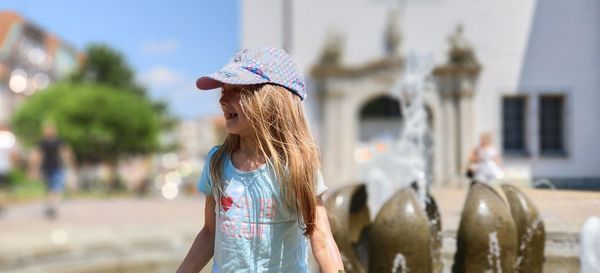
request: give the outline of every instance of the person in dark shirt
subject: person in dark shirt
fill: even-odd
[[[10,173],[16,165],[18,158],[16,147],[16,140],[14,135],[9,129],[7,125],[0,123],[0,216],[2,216],[7,200],[8,190],[10,182]]]
[[[43,130],[43,137],[32,156],[32,167],[34,172],[36,172],[35,177],[39,177],[43,179],[46,187],[47,195],[47,204],[45,214],[49,219],[53,219],[57,217],[57,207],[64,189],[65,179],[65,164],[71,165],[71,153],[68,147],[58,136],[56,128],[53,124],[45,124]]]

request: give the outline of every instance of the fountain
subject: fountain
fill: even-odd
[[[580,239],[581,243],[580,259],[581,265],[581,273],[596,273],[600,272],[600,217],[590,217],[583,225],[581,229]]]
[[[384,201],[389,199],[396,191],[415,183],[418,200],[424,205],[426,200],[427,176],[426,170],[428,170],[426,156],[430,152],[424,141],[427,134],[427,115],[423,103],[423,95],[426,75],[431,72],[431,62],[427,59],[411,53],[406,60],[406,70],[400,81],[395,84],[390,92],[394,96],[400,101],[403,120],[402,128],[400,128],[399,138],[395,140],[380,140],[387,148],[381,152],[371,147],[373,159],[362,164],[359,179],[366,182],[368,195],[377,194],[378,198],[369,199],[369,210],[374,211],[379,211]]]
[[[386,272],[441,273],[444,267],[441,257],[441,221],[435,200],[428,192],[428,156],[430,152],[425,142],[428,133],[426,112],[423,103],[426,77],[431,71],[431,62],[426,58],[408,55],[405,72],[400,81],[395,84],[390,93],[400,99],[403,121],[399,137],[382,143],[385,149],[371,148],[373,158],[360,166],[360,179],[365,183],[345,187],[333,193],[326,202],[334,237],[340,249],[347,272],[359,273],[370,272],[382,273]],[[504,196],[485,183],[473,182],[463,209],[457,237],[457,247],[452,268],[452,273],[485,272],[542,272],[545,234],[543,222],[535,207],[524,194],[515,187],[507,185],[502,186]]]
[[[429,194],[427,188],[427,160],[428,148],[424,142],[427,132],[427,116],[423,104],[422,94],[424,89],[425,77],[431,71],[431,62],[412,54],[408,56],[406,69],[401,81],[396,83],[390,93],[399,98],[404,119],[398,139],[384,143],[386,149],[374,152],[374,158],[361,165],[361,177],[365,184],[346,187],[333,194],[328,200],[327,205],[329,209],[334,236],[341,250],[347,272],[366,272],[366,267],[371,272],[413,272],[440,272],[442,268],[441,257],[441,222],[434,199]],[[371,211],[379,212],[371,225]],[[378,196],[370,199],[366,196]]]

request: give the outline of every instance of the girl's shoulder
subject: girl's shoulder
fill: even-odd
[[[222,145],[216,145],[211,148],[207,154],[206,158],[206,162],[210,162],[218,150],[221,146]]]
[[[217,151],[221,146],[222,145],[217,145],[215,146],[214,146],[210,149],[208,153],[208,157],[211,158]]]

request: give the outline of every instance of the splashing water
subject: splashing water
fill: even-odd
[[[490,273],[494,272],[498,273],[502,273],[501,262],[500,258],[501,254],[501,252],[498,238],[497,237],[497,232],[491,232],[489,235],[489,242],[488,257],[487,255],[488,261],[488,265],[492,268],[496,267],[496,271],[492,270],[489,270]]]
[[[369,209],[373,212],[379,211],[383,204],[387,200],[398,190],[414,183],[417,183],[417,197],[424,208],[427,188],[428,170],[428,163],[427,156],[430,152],[430,147],[424,142],[429,132],[426,112],[423,101],[423,94],[425,90],[426,76],[430,74],[432,62],[429,58],[419,57],[414,54],[409,54],[406,63],[406,70],[399,81],[390,89],[390,94],[396,97],[400,101],[403,120],[398,139],[384,140],[386,149],[382,150],[370,148],[374,157],[361,165],[360,174],[361,180],[366,182],[368,195],[378,198],[369,198],[368,203]],[[370,214],[375,217],[376,213]]]
[[[392,273],[409,273],[409,269],[407,268],[407,264],[406,259],[401,253],[397,253],[393,261],[392,268]]]
[[[520,238],[519,251],[522,255],[518,255],[515,264],[515,268],[520,268],[524,258],[523,253],[529,243],[530,243],[539,227],[543,222],[542,218],[541,217],[537,217],[527,228],[525,234]]]

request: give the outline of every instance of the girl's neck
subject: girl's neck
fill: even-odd
[[[253,138],[245,136],[240,136],[240,144],[238,150],[238,152],[247,157],[256,157],[260,154],[260,150],[256,138]]]
[[[232,157],[232,162],[235,167],[240,170],[245,171],[252,171],[257,169],[261,166],[266,163],[266,160],[259,148],[258,143],[255,138],[240,136],[240,144],[238,149],[233,152]]]

